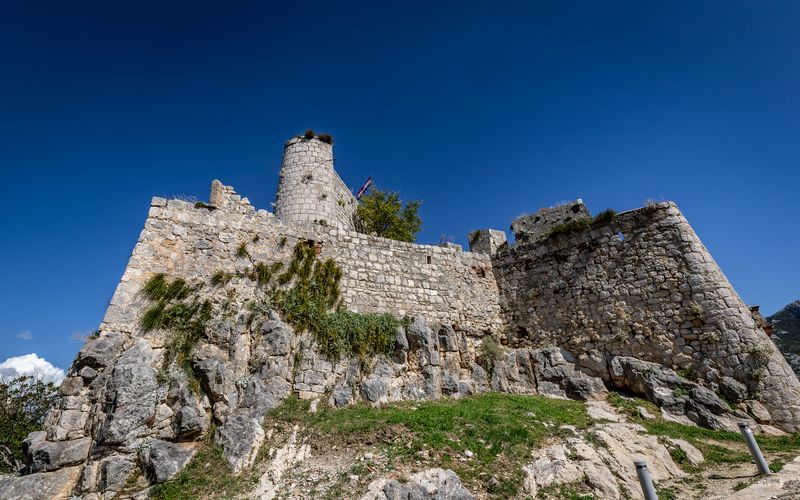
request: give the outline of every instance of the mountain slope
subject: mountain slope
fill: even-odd
[[[774,333],[773,337],[776,343],[783,354],[796,373],[800,374],[800,299],[789,304],[773,315],[766,318],[769,324],[774,327]]]

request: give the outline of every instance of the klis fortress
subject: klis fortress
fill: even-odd
[[[469,252],[454,244],[435,246],[394,241],[360,232],[356,199],[334,170],[332,140],[325,136],[301,136],[286,142],[273,212],[258,210],[222,182],[213,181],[208,204],[153,197],[144,227],[95,338],[89,339],[75,360],[41,432],[31,434],[25,444],[27,478],[46,478],[60,494],[109,499],[139,474],[153,485],[173,477],[191,459],[199,442],[211,434],[235,472],[249,468],[266,436],[262,424],[266,414],[291,395],[334,407],[469,396],[491,391],[590,400],[602,399],[612,389],[647,398],[667,414],[706,428],[736,430],[738,422],[749,422],[753,428],[800,432],[800,382],[673,202],[653,203],[635,210],[592,216],[580,200],[520,217],[511,223],[516,242],[508,245],[505,232],[482,228],[469,234]],[[325,338],[312,325],[301,324],[303,300],[319,296],[326,289],[327,308],[367,332],[357,339],[343,326],[329,327],[345,337]],[[7,482],[8,496],[19,493]]]

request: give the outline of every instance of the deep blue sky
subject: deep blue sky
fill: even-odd
[[[5,2],[0,9],[0,165],[3,174],[0,309],[0,359],[34,351],[66,369],[80,346],[72,334],[96,329],[137,238],[153,195],[191,194],[206,200],[211,180],[217,177],[264,209],[273,201],[283,142],[308,127],[334,134],[338,171],[354,190],[371,174],[379,185],[423,201],[421,242],[438,242],[442,234],[466,245],[464,234],[477,227],[507,228],[516,215],[580,196],[592,210],[635,208],[648,198],[675,200],[743,298],[769,314],[800,295],[798,207],[800,132],[800,2],[682,2],[364,2],[205,3],[135,2]]]

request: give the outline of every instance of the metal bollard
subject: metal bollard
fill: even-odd
[[[747,423],[740,423],[739,426],[741,433],[745,440],[751,455],[756,464],[760,474],[771,474],[769,467]]]
[[[651,476],[647,467],[646,461],[636,461],[634,462],[636,469],[637,475],[643,492],[645,500],[658,500],[658,499],[652,480]]]

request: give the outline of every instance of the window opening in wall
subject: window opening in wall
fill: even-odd
[[[618,232],[617,235],[620,241],[624,241],[625,239],[625,237],[623,233],[622,232]]]
[[[429,266],[432,262],[432,258],[431,256],[427,256],[426,259],[428,265],[429,263]]]

